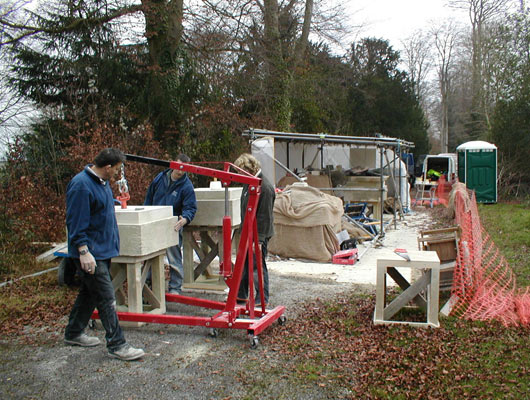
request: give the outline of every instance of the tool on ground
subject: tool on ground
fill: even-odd
[[[332,259],[332,263],[334,264],[353,265],[358,259],[358,249],[356,248],[352,248],[354,249],[350,249],[342,250],[334,254]]]
[[[210,328],[212,336],[217,336],[217,328],[246,329],[249,336],[251,348],[256,348],[259,342],[257,335],[277,320],[282,326],[286,320],[284,315],[285,307],[280,305],[272,309],[266,309],[263,287],[263,274],[261,252],[259,247],[256,218],[256,211],[261,190],[261,179],[251,175],[245,171],[228,162],[223,162],[223,170],[219,170],[202,166],[173,161],[167,161],[134,155],[126,154],[126,160],[161,166],[196,174],[208,176],[220,180],[225,190],[225,215],[223,219],[223,258],[220,263],[220,273],[224,278],[229,290],[227,298],[224,302],[166,293],[165,298],[166,302],[172,302],[216,310],[219,311],[211,317],[123,312],[118,312],[120,321],[128,321],[197,326],[204,326]],[[233,182],[249,185],[249,196],[235,262],[232,262],[231,235],[231,219],[228,208],[228,186]],[[248,255],[249,298],[245,305],[236,304],[238,291],[247,257]],[[260,297],[258,301],[261,305],[257,306],[253,295],[254,291],[254,267],[257,271]],[[99,318],[96,310],[92,318]],[[255,267],[253,264],[254,258],[257,262]]]
[[[398,255],[408,261],[410,261],[410,258],[408,254],[406,249],[396,248],[394,251],[394,253]]]

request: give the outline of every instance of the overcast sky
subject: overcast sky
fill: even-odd
[[[376,0],[362,1],[354,0],[348,2],[348,9],[352,11],[354,21],[362,21],[366,25],[361,34],[361,37],[373,37],[387,39],[395,49],[401,48],[400,41],[404,41],[416,31],[420,29],[428,29],[433,23],[452,18],[465,24],[469,22],[466,12],[449,8],[445,5],[447,0],[404,0],[400,1],[392,0]]]

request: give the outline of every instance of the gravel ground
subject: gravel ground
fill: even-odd
[[[1,350],[3,358],[0,368],[0,399],[81,399],[103,398],[124,399],[227,399],[260,398],[322,398],[298,389],[291,393],[294,388],[281,388],[280,382],[263,385],[269,379],[264,376],[255,376],[261,382],[256,387],[257,393],[249,394],[248,386],[240,373],[246,370],[258,370],[262,361],[274,366],[276,356],[268,350],[267,329],[260,336],[260,346],[251,350],[245,330],[220,330],[218,338],[211,338],[207,328],[151,324],[138,328],[125,328],[125,335],[130,344],[144,348],[147,354],[141,361],[125,362],[108,357],[104,344],[93,348],[85,348],[65,346],[60,342],[40,347],[3,344]],[[328,297],[352,289],[351,284],[342,284],[327,280],[299,277],[291,278],[271,273],[270,286],[275,289],[271,295],[271,305],[279,304],[287,306],[286,318],[292,317],[297,311],[297,306],[306,300]],[[186,313],[185,306],[169,303],[168,311],[181,314]],[[104,341],[104,330],[90,332]],[[222,300],[224,295],[208,295],[209,298]]]
[[[220,330],[218,338],[210,338],[208,328],[151,324],[139,328],[125,328],[126,340],[133,346],[145,348],[146,354],[142,361],[124,362],[108,357],[104,344],[93,348],[69,347],[56,340],[51,344],[38,346],[16,345],[3,342],[0,346],[3,359],[0,368],[0,399],[9,399],[193,399],[316,399],[329,398],[324,388],[314,385],[309,387],[292,385],[288,380],[282,380],[281,371],[285,366],[280,363],[278,354],[271,350],[266,329],[260,336],[260,346],[251,350],[245,330]],[[300,274],[283,274],[270,270],[271,306],[285,305],[288,320],[303,311],[303,303],[318,298],[332,298],[340,293],[353,291],[374,293],[373,285],[354,284],[338,280]],[[187,312],[185,305],[168,304],[168,312],[183,314]],[[208,294],[209,299],[223,300],[224,295]],[[104,331],[96,330],[95,334],[104,342]],[[414,220],[423,221],[424,216],[415,216]],[[415,225],[408,222],[403,227]]]

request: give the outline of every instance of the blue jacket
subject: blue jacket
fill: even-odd
[[[197,209],[196,197],[192,183],[186,174],[176,181],[172,182],[169,177],[171,169],[167,169],[156,176],[149,187],[145,198],[144,205],[160,205],[173,206],[173,216],[181,216],[187,219],[188,223],[192,221],[196,213]]]
[[[68,256],[74,258],[79,258],[78,247],[86,244],[89,250],[96,260],[105,260],[118,256],[120,243],[119,234],[115,213],[113,194],[108,181],[103,181],[88,170],[92,165],[88,165],[73,178],[67,186],[66,199],[66,221],[68,232]]]

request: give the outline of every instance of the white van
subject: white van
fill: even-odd
[[[424,182],[433,181],[437,181],[441,175],[445,175],[446,180],[452,183],[456,181],[457,175],[457,155],[454,153],[441,153],[437,155],[427,155],[423,163],[422,177]]]

